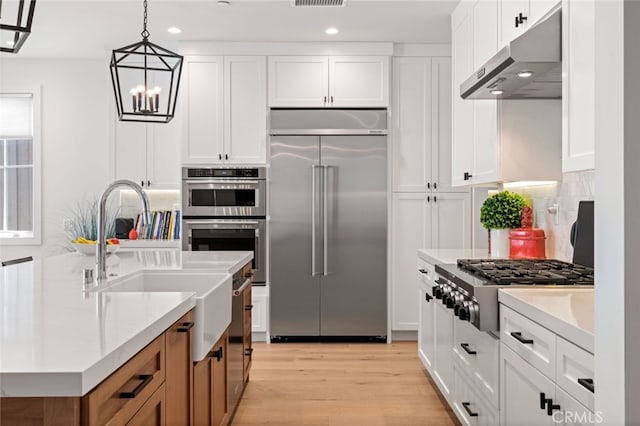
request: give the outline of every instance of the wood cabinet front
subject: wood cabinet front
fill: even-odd
[[[211,351],[206,358],[195,364],[194,369],[194,409],[193,424],[197,426],[202,425],[224,425],[228,423],[229,414],[228,393],[228,381],[227,377],[228,363],[227,359],[228,347],[228,331],[226,331],[213,347]]]
[[[189,312],[178,321],[165,333],[166,345],[166,352],[165,356],[167,365],[165,382],[166,386],[166,424],[171,425],[187,425],[192,423],[193,366],[192,357],[193,347],[192,343],[193,313]]]

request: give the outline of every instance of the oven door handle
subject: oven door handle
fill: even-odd
[[[256,221],[252,221],[246,220],[248,221],[240,220],[236,221],[232,220],[219,221],[213,220],[185,220],[184,223],[190,227],[188,228],[195,229],[201,228],[193,225],[201,225],[205,226],[210,225],[229,225],[232,229],[236,225],[252,225],[252,228],[257,229],[260,223]]]
[[[217,180],[211,179],[202,180],[192,179],[187,179],[183,181],[194,186],[200,184],[209,185],[214,184],[227,185],[259,185],[260,181],[256,180],[227,180],[221,179]]]

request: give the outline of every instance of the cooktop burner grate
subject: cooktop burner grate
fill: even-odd
[[[459,267],[487,280],[494,284],[502,285],[523,284],[592,285],[594,281],[593,269],[588,267],[556,260],[548,260],[544,259],[536,260],[487,259],[486,259],[459,259],[457,263]]]

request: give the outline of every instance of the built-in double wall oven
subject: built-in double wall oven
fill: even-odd
[[[207,251],[220,250],[253,252],[254,284],[265,284],[266,277],[266,168],[194,168],[184,167],[182,171],[182,197],[183,201],[182,212],[182,248],[186,251]]]

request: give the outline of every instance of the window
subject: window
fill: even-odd
[[[39,244],[39,216],[38,189],[37,184],[39,175],[37,151],[36,100],[34,93],[0,93],[0,238],[3,243],[8,242],[28,244]]]

